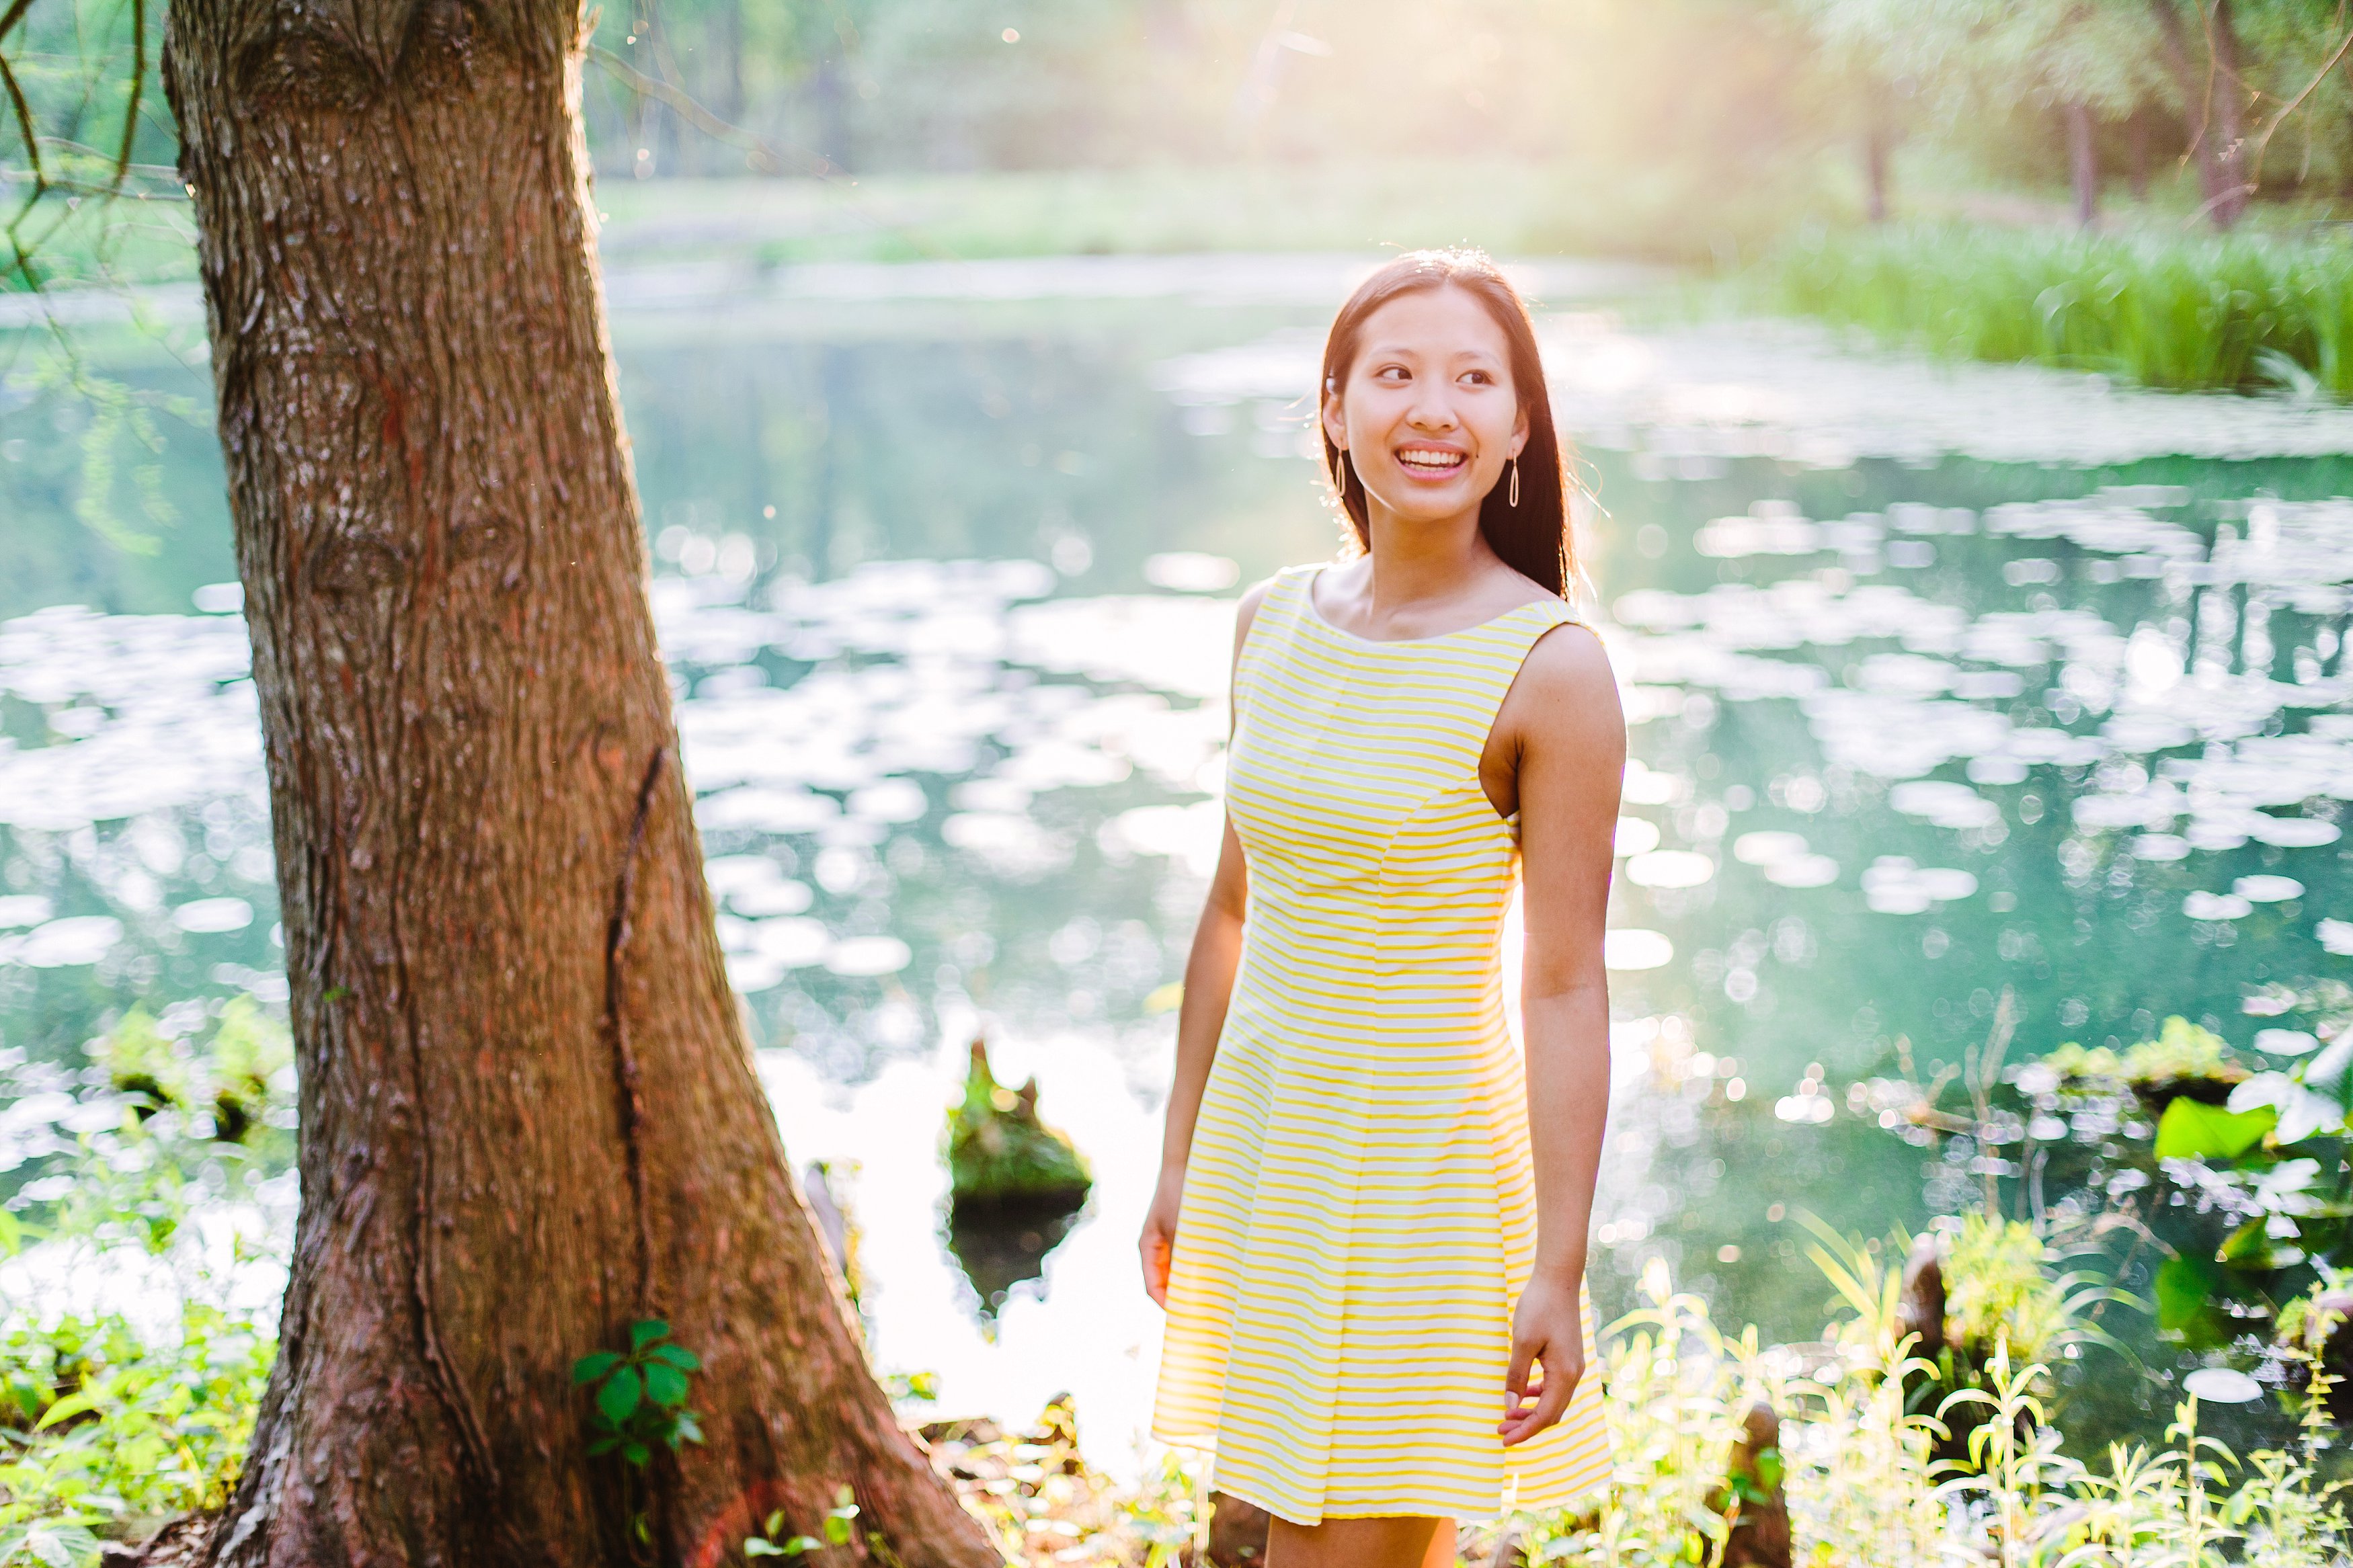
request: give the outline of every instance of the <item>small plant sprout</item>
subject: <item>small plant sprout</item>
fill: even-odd
[[[676,1451],[683,1443],[702,1441],[697,1414],[686,1406],[691,1374],[702,1366],[693,1352],[670,1342],[670,1324],[658,1319],[632,1322],[628,1352],[597,1352],[578,1359],[573,1369],[573,1384],[593,1390],[590,1454],[599,1456],[617,1451],[629,1465],[641,1468],[649,1464],[658,1447]]]
[[[762,1533],[747,1538],[743,1544],[744,1556],[795,1558],[832,1546],[847,1545],[852,1539],[854,1523],[860,1511],[850,1489],[845,1485],[836,1491],[836,1506],[826,1513],[820,1524],[821,1536],[786,1533],[786,1519],[784,1510],[772,1512],[764,1522]]]

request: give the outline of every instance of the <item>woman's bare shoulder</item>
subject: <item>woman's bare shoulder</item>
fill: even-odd
[[[1271,577],[1254,584],[1245,591],[1239,601],[1233,645],[1234,653],[1237,658],[1261,605],[1277,579]]]
[[[1607,652],[1597,635],[1580,621],[1562,622],[1540,637],[1530,650],[1507,699],[1516,726],[1525,737],[1555,737],[1582,744],[1599,742],[1623,747],[1624,726],[1615,675]]]

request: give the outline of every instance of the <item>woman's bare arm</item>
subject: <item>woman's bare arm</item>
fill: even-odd
[[[1165,1307],[1167,1278],[1184,1181],[1198,1111],[1223,1026],[1240,960],[1247,906],[1247,869],[1242,848],[1229,818],[1224,827],[1219,857],[1187,960],[1178,1021],[1176,1058],[1165,1121],[1162,1170],[1139,1241],[1147,1293]],[[1246,593],[1239,607],[1234,646],[1235,663],[1267,588],[1261,584]]]
[[[1499,721],[1516,749],[1515,782],[1521,821],[1525,936],[1522,1004],[1527,1100],[1538,1212],[1537,1256],[1515,1315],[1514,1354],[1499,1431],[1507,1444],[1525,1441],[1557,1420],[1584,1370],[1580,1291],[1609,1099],[1609,1006],[1603,943],[1625,744],[1624,725],[1610,666],[1595,637],[1566,627],[1538,643],[1508,696]],[[1543,1365],[1541,1386],[1529,1384],[1530,1363]]]

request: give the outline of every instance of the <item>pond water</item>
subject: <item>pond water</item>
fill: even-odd
[[[2016,1207],[2041,1201],[2001,1146],[1925,1153],[1888,1130],[1859,1085],[1907,1058],[1923,1079],[1985,1041],[2008,995],[2021,1057],[2070,1040],[2129,1045],[2179,1013],[2253,1051],[2250,993],[2353,964],[2353,912],[2337,821],[2353,790],[2353,723],[2344,658],[2353,510],[2353,413],[2277,401],[2147,395],[2040,369],[1933,366],[1788,327],[1719,322],[1635,329],[1609,310],[1622,271],[1533,268],[1559,409],[1595,491],[1579,538],[1633,729],[1612,922],[1614,1114],[1593,1278],[1606,1312],[1654,1256],[1731,1319],[1810,1337],[1828,1298],[1796,1215],[1873,1235],[1968,1205],[1989,1173]],[[1116,1463],[1145,1416],[1158,1321],[1135,1284],[1131,1237],[1153,1173],[1182,954],[1217,840],[1224,668],[1239,585],[1332,547],[1302,417],[1321,326],[1365,259],[1311,256],[617,275],[614,335],[656,562],[655,597],[730,962],[793,1156],[826,1160],[859,1226],[869,1331],[885,1370],[939,1372],[943,1406],[1019,1415],[1070,1388],[1097,1447]],[[283,994],[256,720],[200,365],[121,349],[109,374],[182,409],[90,507],[78,433],[94,414],[20,347],[0,404],[0,506],[9,520],[0,631],[0,1038],[16,1098],[0,1114],[0,1165],[21,1191],[90,1114],[79,1047],[122,1005]],[[988,1311],[944,1245],[940,1118],[976,1035],[1095,1165],[1096,1195],[1032,1279]],[[2119,1385],[2099,1398],[2152,1409],[2164,1390]]]

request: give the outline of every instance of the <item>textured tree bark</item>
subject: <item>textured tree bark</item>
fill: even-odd
[[[753,1071],[716,942],[644,585],[644,545],[604,329],[577,98],[583,21],[573,0],[176,0],[164,64],[198,217],[219,416],[266,741],[301,1079],[302,1203],[279,1361],[238,1494],[197,1552],[183,1531],[171,1550],[210,1565],[720,1563],[771,1510],[808,1531],[848,1485],[892,1561],[977,1568],[999,1560],[897,1424],[867,1369]],[[635,1480],[616,1458],[591,1459],[570,1363],[656,1315],[707,1363],[693,1393],[707,1438]]]

